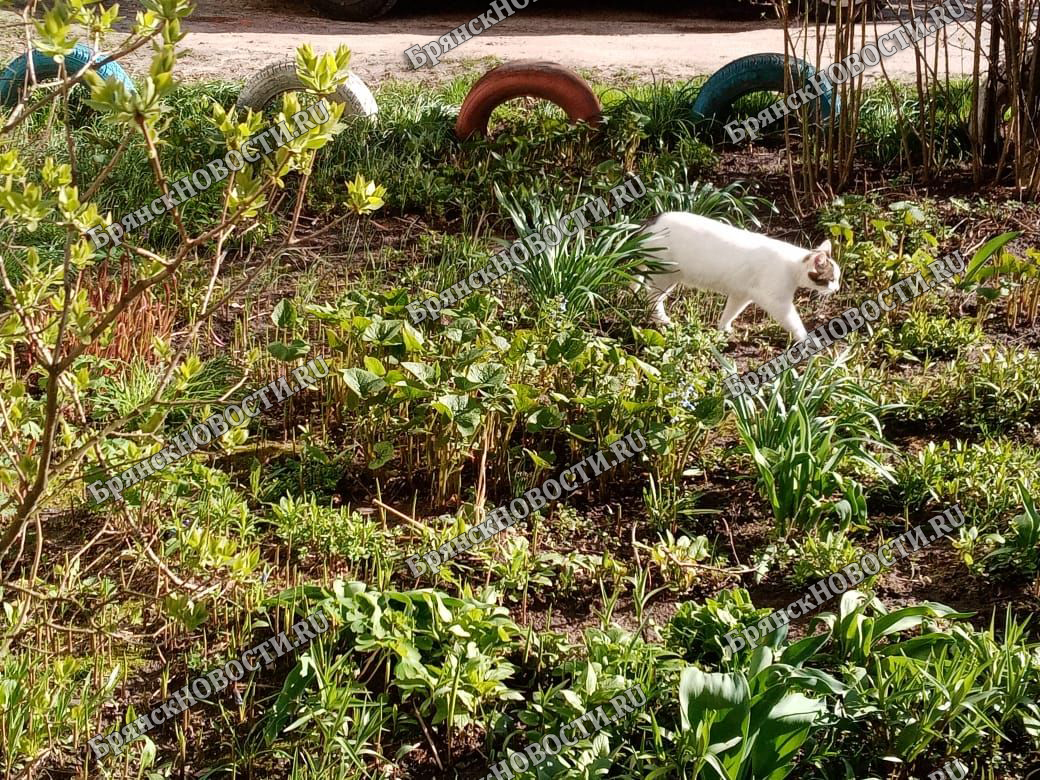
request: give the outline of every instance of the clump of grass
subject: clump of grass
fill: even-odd
[[[967,347],[973,346],[983,340],[984,336],[981,329],[975,321],[963,318],[955,319],[940,315],[933,315],[923,311],[913,311],[899,329],[896,340],[899,347],[916,356],[928,358],[949,357],[955,356]]]
[[[555,309],[570,319],[584,319],[603,309],[607,302],[635,280],[638,270],[646,265],[646,246],[649,236],[638,232],[628,218],[615,218],[611,221],[592,225],[585,231],[580,230],[515,269],[514,274],[540,310]],[[574,201],[567,205],[557,202],[546,202],[530,193],[506,194],[496,189],[496,195],[519,235],[528,235],[548,225],[559,224],[566,214],[580,206]]]
[[[313,555],[322,559],[332,556],[342,558],[354,563],[387,559],[394,548],[392,534],[379,523],[345,507],[321,506],[312,494],[299,500],[286,496],[271,508],[278,535],[302,556]]]
[[[950,425],[965,432],[1001,433],[1025,429],[1040,417],[1040,351],[1025,349],[1007,349],[990,345],[968,354],[962,354],[946,365],[926,364],[924,370],[901,386],[895,385],[894,393],[904,406],[898,416],[911,421],[930,421]]]
[[[859,124],[860,152],[868,159],[880,165],[917,165],[924,159],[926,151],[919,134],[922,118],[922,105],[915,87],[894,83],[875,86],[866,91],[860,107]],[[954,79],[940,89],[929,92],[933,102],[923,108],[934,117],[932,130],[934,147],[929,150],[935,162],[941,166],[965,159],[971,152],[970,127],[972,83],[967,79]]]
[[[722,186],[705,181],[691,179],[688,170],[665,172],[656,172],[644,180],[647,194],[629,206],[629,210],[635,220],[650,218],[666,211],[684,211],[738,226],[752,228],[761,227],[760,214],[777,212],[776,206],[768,199],[754,194],[752,185],[738,180]]]
[[[930,443],[914,456],[908,457],[894,468],[896,484],[895,491],[911,511],[926,506],[944,507],[959,502],[969,522],[984,530],[995,527],[998,522],[1009,519],[1021,509],[1017,485],[1019,481],[1034,484],[1040,483],[1040,449],[1002,438],[972,443],[962,441]]]

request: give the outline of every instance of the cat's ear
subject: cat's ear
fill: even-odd
[[[821,271],[829,267],[831,261],[831,257],[828,249],[822,248],[817,248],[808,253],[805,257],[803,261],[817,271]]]
[[[817,248],[808,254],[803,261],[810,266],[808,274],[810,280],[817,284],[827,283],[831,281],[833,277],[833,271],[832,269],[833,261],[828,251],[822,248]],[[827,245],[829,250],[829,241]]]
[[[830,238],[828,239],[813,251],[819,253],[824,253],[829,256],[833,254],[832,246]]]

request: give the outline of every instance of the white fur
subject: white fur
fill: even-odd
[[[634,288],[644,288],[654,307],[653,321],[663,324],[671,323],[663,305],[674,288],[681,285],[725,294],[729,297],[718,328],[729,333],[736,318],[749,304],[756,303],[800,341],[807,334],[793,302],[795,291],[801,287],[827,294],[835,292],[840,284],[840,270],[831,257],[831,248],[829,240],[815,250],[806,249],[697,215],[680,212],[668,212],[655,219],[644,231],[650,235],[645,245],[652,250],[649,257],[663,264],[662,272],[640,277]],[[833,282],[820,284],[809,278],[809,272],[827,263],[832,266]]]

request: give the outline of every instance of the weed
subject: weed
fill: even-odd
[[[801,369],[785,371],[759,394],[747,394],[731,400],[741,440],[758,474],[758,485],[774,516],[778,536],[786,539],[794,529],[826,531],[836,526],[839,530],[867,524],[866,501],[862,486],[848,471],[854,463],[879,479],[892,480],[890,473],[878,458],[889,445],[884,441],[878,416],[883,406],[846,371],[843,358],[830,363],[814,358]]]
[[[991,439],[971,444],[963,441],[930,443],[915,456],[908,457],[894,469],[897,489],[909,508],[917,508],[927,504],[944,506],[959,502],[970,523],[985,531],[991,529],[1002,519],[1008,519],[1019,504],[1018,481],[1034,484],[1040,479],[1040,453],[1035,448],[1006,439]]]

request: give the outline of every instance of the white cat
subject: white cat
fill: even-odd
[[[653,320],[660,324],[671,324],[663,305],[675,286],[682,285],[725,294],[729,297],[718,327],[724,332],[731,332],[733,322],[749,304],[756,303],[800,341],[808,335],[793,302],[796,289],[805,288],[831,295],[839,289],[840,269],[833,259],[830,241],[810,250],[700,216],[682,212],[666,212],[644,225],[643,231],[651,236],[645,244],[651,250],[650,257],[662,265],[663,270],[637,277],[633,290],[645,289],[654,307]]]

